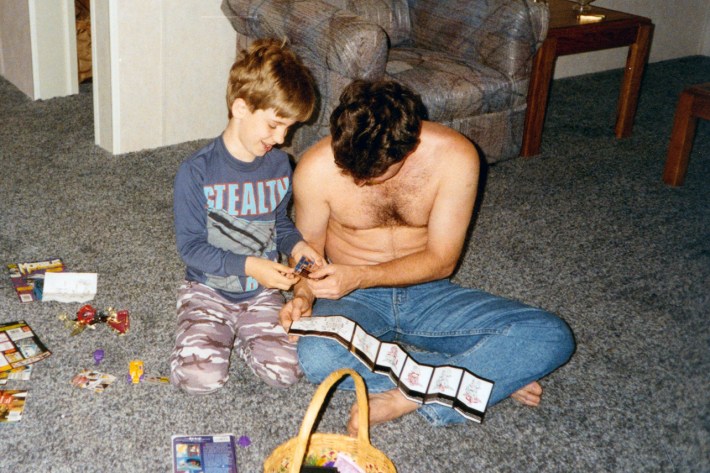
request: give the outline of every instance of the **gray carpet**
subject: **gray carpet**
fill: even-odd
[[[691,57],[649,65],[643,84],[633,137],[619,141],[612,135],[621,70],[554,81],[540,157],[503,162],[488,170],[476,219],[456,281],[547,308],[563,316],[573,329],[579,346],[570,363],[542,381],[546,392],[542,406],[533,410],[508,400],[490,409],[484,423],[436,429],[414,414],[372,430],[372,443],[390,456],[402,473],[542,471],[649,471],[710,472],[710,357],[708,329],[710,292],[710,125],[700,122],[685,186],[668,188],[660,180],[677,96],[686,85],[710,80],[710,57]],[[147,372],[166,374],[173,336],[175,291],[184,271],[174,248],[171,207],[172,180],[179,163],[205,140],[114,157],[94,145],[91,87],[84,85],[77,96],[33,102],[0,78],[0,263],[62,256],[69,270],[99,273],[99,289],[94,305],[129,309],[133,330],[121,339],[103,327],[72,337],[56,317],[62,311],[76,312],[80,304],[19,303],[6,276],[0,287],[0,321],[28,320],[54,354],[36,366],[32,380],[7,386],[31,389],[23,420],[0,426],[0,472],[164,472],[170,469],[170,435],[232,432],[249,436],[254,444],[237,452],[241,472],[258,472],[270,451],[296,433],[315,387],[304,382],[286,391],[261,384],[241,363],[234,361],[228,386],[213,395],[191,398],[167,386],[115,384],[99,395],[72,387],[68,382],[81,368],[93,366],[92,351],[102,347],[107,354],[100,368],[123,379],[130,359],[144,359]],[[342,432],[352,394],[336,393],[318,429],[322,432]]]

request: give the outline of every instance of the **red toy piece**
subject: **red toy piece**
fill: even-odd
[[[129,314],[127,310],[122,310],[116,311],[110,308],[109,312],[109,316],[107,320],[107,324],[120,335],[125,335],[128,331],[130,327],[130,323]]]
[[[77,322],[85,325],[89,325],[93,323],[96,315],[96,309],[89,305],[85,305],[79,309],[77,313]]]

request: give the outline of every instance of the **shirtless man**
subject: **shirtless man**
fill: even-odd
[[[423,119],[426,113],[418,96],[397,83],[356,81],[346,88],[331,118],[331,136],[319,141],[301,157],[294,174],[294,198],[297,227],[311,246],[325,255],[330,262],[296,284],[293,299],[286,304],[279,315],[285,328],[300,317],[337,314],[349,317],[378,339],[406,344],[409,353],[419,362],[430,365],[456,365],[495,382],[488,406],[510,396],[527,405],[536,406],[543,392],[537,381],[567,361],[575,348],[572,335],[566,324],[556,316],[521,303],[456,285],[449,281],[461,254],[473,209],[478,184],[479,160],[475,147],[466,138],[451,129]],[[318,384],[333,371],[347,366],[361,373],[369,389],[371,425],[392,420],[415,410],[436,426],[464,422],[465,418],[449,407],[436,404],[422,405],[408,400],[385,375],[373,373],[337,342],[320,337],[302,337],[298,343],[299,361],[308,380]],[[357,406],[353,406],[348,427],[351,434],[357,432]],[[353,389],[351,379],[339,387]]]

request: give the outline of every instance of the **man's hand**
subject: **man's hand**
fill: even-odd
[[[284,329],[288,332],[289,329],[292,323],[298,320],[302,317],[310,317],[312,314],[312,305],[310,301],[304,297],[300,296],[295,296],[292,300],[288,301],[282,308],[279,313],[279,320]],[[289,341],[294,342],[299,338],[295,335],[289,335]]]
[[[314,267],[318,268],[324,265],[324,260],[320,254],[313,248],[304,241],[300,241],[292,248],[291,256],[296,263],[304,256],[314,262]]]
[[[319,269],[311,272],[309,278],[305,280],[310,289],[317,298],[330,299],[338,299],[359,288],[362,280],[362,267],[357,266],[334,264],[329,264]]]
[[[288,290],[298,281],[298,277],[293,274],[293,268],[289,267],[267,259],[251,256],[246,258],[245,267],[245,271],[247,275],[252,277],[265,287],[270,288],[284,290]]]

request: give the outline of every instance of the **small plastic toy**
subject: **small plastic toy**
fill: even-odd
[[[129,372],[127,380],[131,383],[136,384],[140,383],[143,377],[144,371],[144,366],[143,361],[139,360],[133,360],[129,362]]]
[[[116,311],[112,306],[102,311],[98,311],[92,306],[87,304],[81,307],[77,312],[76,318],[72,321],[66,313],[62,313],[57,317],[64,322],[67,328],[72,329],[71,335],[74,336],[84,331],[87,327],[93,329],[97,323],[105,323],[119,335],[125,335],[128,331],[130,327],[130,322],[128,310],[122,310]]]
[[[108,308],[109,313],[107,323],[118,335],[124,335],[129,331],[130,325],[129,314],[127,310],[122,310],[116,311],[112,308]]]
[[[98,349],[94,351],[93,356],[95,363],[97,367],[104,358],[104,354],[105,354],[103,349]]]
[[[301,276],[305,277],[309,276],[310,272],[313,268],[315,263],[314,261],[304,256],[302,256],[294,268],[294,273]]]
[[[94,325],[97,312],[95,308],[90,305],[83,305],[77,312],[77,316],[76,320],[80,323],[86,325]]]
[[[169,377],[165,376],[161,376],[157,375],[147,374],[148,375],[143,375],[142,380],[142,382],[150,384],[169,384],[170,382]]]
[[[237,443],[240,447],[245,448],[251,445],[251,441],[249,437],[244,435],[238,439]]]
[[[43,278],[38,278],[34,280],[33,289],[33,294],[36,300],[41,301],[42,299],[43,292],[44,280]]]

